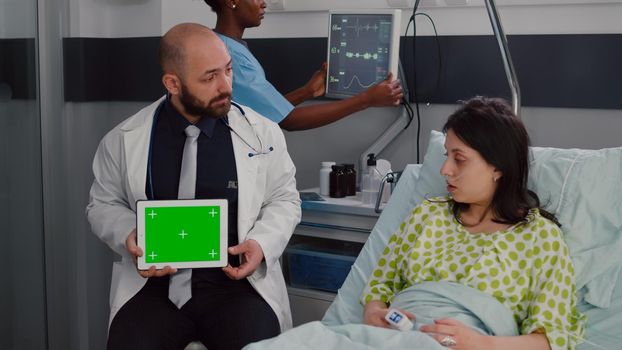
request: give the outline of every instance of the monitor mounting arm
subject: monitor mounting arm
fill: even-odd
[[[495,37],[497,41],[502,57],[506,75],[509,83],[512,96],[512,107],[515,114],[520,118],[521,98],[520,89],[516,74],[508,46],[506,37],[501,24],[500,19],[494,0],[485,0],[486,6]],[[377,155],[389,145],[404,129],[408,122],[408,115],[404,112],[381,136],[376,139],[372,145],[362,153],[359,159],[359,173],[361,175],[366,165],[366,154],[373,153]]]

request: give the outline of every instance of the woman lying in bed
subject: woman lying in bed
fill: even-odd
[[[521,121],[515,116],[506,102],[500,99],[474,98],[466,103],[450,117],[445,125],[447,158],[440,171],[447,181],[448,197],[431,198],[416,207],[391,238],[376,266],[362,295],[365,324],[388,328],[384,317],[396,297],[407,288],[431,281],[453,282],[473,288],[493,297],[511,311],[521,336],[487,336],[453,319],[439,319],[420,328],[445,346],[455,349],[573,349],[582,337],[585,317],[576,311],[574,271],[562,233],[554,217],[539,208],[539,198],[527,188],[529,161],[529,137]],[[415,316],[406,312],[411,319]]]

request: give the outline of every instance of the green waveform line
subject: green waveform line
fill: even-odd
[[[373,59],[376,60],[378,59],[378,54],[376,53],[360,53],[346,52],[345,55],[348,58],[361,58],[365,60]]]

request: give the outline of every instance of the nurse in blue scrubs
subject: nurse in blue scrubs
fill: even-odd
[[[343,100],[307,106],[298,106],[301,102],[323,95],[325,90],[326,64],[321,67],[304,86],[284,95],[278,92],[271,83],[267,81],[262,67],[242,39],[245,29],[259,26],[264,16],[266,5],[265,0],[204,0],[217,15],[217,23],[214,29],[225,43],[233,60],[233,100],[252,108],[264,116],[278,123],[285,130],[302,130],[315,128],[329,124],[356,112],[372,107],[399,106],[402,98],[402,89],[399,81],[393,79],[391,74],[383,81],[355,96]]]

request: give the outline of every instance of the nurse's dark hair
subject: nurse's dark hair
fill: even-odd
[[[497,187],[491,203],[491,208],[493,215],[493,221],[506,224],[514,224],[526,219],[526,215],[531,208],[539,208],[542,215],[559,225],[554,215],[540,208],[540,201],[537,194],[527,188],[529,169],[529,151],[530,139],[522,121],[515,115],[507,101],[499,98],[475,97],[466,102],[449,117],[443,128],[444,134],[451,130],[462,141],[481,155],[486,162],[502,173],[501,177],[497,179]],[[452,201],[451,207],[455,218],[460,221],[460,212],[468,208],[468,204]]]
[[[220,12],[221,8],[221,1],[219,0],[204,0],[205,3],[211,8],[213,12],[218,13]]]

